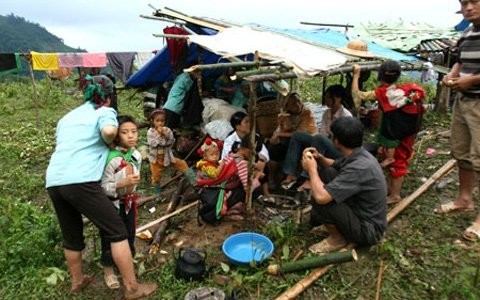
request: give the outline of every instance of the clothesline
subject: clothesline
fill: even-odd
[[[43,53],[32,51],[28,53],[0,53],[0,74],[11,73],[17,72],[21,69],[20,56],[28,57],[28,62],[31,63],[33,70],[38,71],[53,71],[65,68],[74,68],[78,67],[91,68],[102,68],[108,65],[112,68],[113,72],[124,82],[130,77],[133,64],[138,68],[143,67],[154,55],[156,51],[130,52],[110,52],[88,53]]]

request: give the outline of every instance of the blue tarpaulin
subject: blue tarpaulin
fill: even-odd
[[[158,85],[167,81],[173,81],[174,77],[174,72],[171,65],[168,49],[165,47],[160,51],[144,66],[129,78],[125,85],[128,87],[146,88]],[[322,47],[333,49],[346,46],[348,42],[348,36],[341,32],[324,28],[311,30],[265,28],[265,30],[276,32],[287,35],[317,44]],[[378,45],[372,42],[366,41],[368,45],[368,50],[380,58],[391,59],[399,61],[410,61],[417,60],[415,56],[410,56]],[[202,57],[202,64],[213,64],[228,61],[205,49],[201,49]],[[189,52],[187,60],[187,65],[192,63],[198,61],[198,46],[192,43],[189,47]],[[196,27],[195,31],[201,34],[212,35],[217,31],[206,28],[200,28]],[[222,73],[222,69],[210,72],[204,72],[205,76],[213,75],[218,76]]]
[[[349,36],[341,32],[329,29],[320,28],[320,29],[307,30],[297,29],[271,29],[277,32],[293,36],[304,40],[313,42],[322,45],[334,48],[345,47],[349,41]],[[418,60],[416,57],[407,55],[379,45],[373,42],[365,41],[368,46],[368,50],[378,57],[400,61],[411,61]]]

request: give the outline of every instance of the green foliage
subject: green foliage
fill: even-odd
[[[65,113],[82,103],[81,93],[75,91],[75,81],[59,83],[44,79],[37,82],[39,96],[37,106],[33,99],[33,87],[28,80],[0,84],[0,116],[2,123],[0,150],[0,187],[2,191],[0,200],[0,299],[69,299],[70,280],[65,267],[58,224],[44,186],[44,174],[53,149],[56,123]],[[386,270],[382,275],[381,299],[476,299],[480,298],[479,279],[478,243],[471,246],[474,250],[464,250],[453,243],[474,217],[473,215],[439,216],[432,214],[432,209],[440,202],[455,197],[458,186],[452,184],[443,190],[428,189],[389,226],[383,244],[369,249],[359,249],[360,261],[335,266],[300,295],[298,299],[374,299],[380,258],[384,260]],[[208,265],[211,274],[201,283],[178,280],[174,275],[175,266],[172,260],[160,265],[157,256],[140,257],[136,267],[142,280],[159,282],[159,292],[151,299],[183,299],[187,292],[200,286],[220,286],[213,277],[220,274],[229,280],[226,284],[219,287],[229,295],[234,291],[240,299],[273,299],[309,274],[309,270],[276,277],[265,274],[265,265],[240,267],[225,263],[220,249],[208,249]],[[424,117],[424,135],[417,138],[414,157],[402,191],[404,196],[411,194],[422,184],[420,177],[428,178],[449,159],[448,155],[425,155],[425,149],[429,147],[445,151],[449,149],[449,144],[436,133],[449,129],[449,117],[429,112]],[[247,225],[271,238],[276,250],[268,262],[275,263],[291,261],[296,254],[303,250],[303,257],[311,255],[306,249],[308,245],[319,241],[319,237],[312,234],[306,226],[299,226],[291,222],[273,222],[262,228],[256,228],[254,222]],[[119,94],[119,109],[122,114],[130,114],[143,121],[141,95],[127,90]],[[98,234],[95,226],[86,226],[87,242],[90,242],[85,261],[85,271],[100,274],[95,248],[98,244]],[[321,101],[323,79],[316,78],[298,84],[303,98],[309,101]],[[117,299],[103,285],[101,278],[92,288],[88,288],[80,298],[85,299]],[[375,88],[376,82],[373,74],[364,89]],[[327,79],[327,85],[341,82],[340,75]],[[140,145],[146,137],[142,134]],[[36,106],[39,113],[37,123]]]
[[[38,24],[30,22],[22,17],[12,14],[5,16],[0,16],[0,28],[3,28],[0,32],[0,52],[6,53],[23,52],[30,52],[31,50],[39,52],[86,52],[82,49],[76,49],[65,45],[63,39],[60,38],[50,33],[43,27]]]

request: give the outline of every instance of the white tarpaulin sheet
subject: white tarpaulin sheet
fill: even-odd
[[[215,35],[189,35],[190,41],[199,45],[219,55],[226,57],[231,57],[253,53],[257,50],[260,58],[275,61],[279,60],[293,66],[293,70],[299,78],[304,78],[313,76],[322,71],[326,71],[342,65],[346,62],[346,58],[333,50],[326,49],[281,35],[269,32],[257,31],[247,27],[235,27],[231,28],[227,28]]]

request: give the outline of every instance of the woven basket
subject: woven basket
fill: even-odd
[[[262,101],[257,103],[256,108],[256,124],[257,132],[261,134],[265,138],[269,138],[274,132],[278,125],[277,115],[281,110],[281,101],[276,99],[274,100]]]

